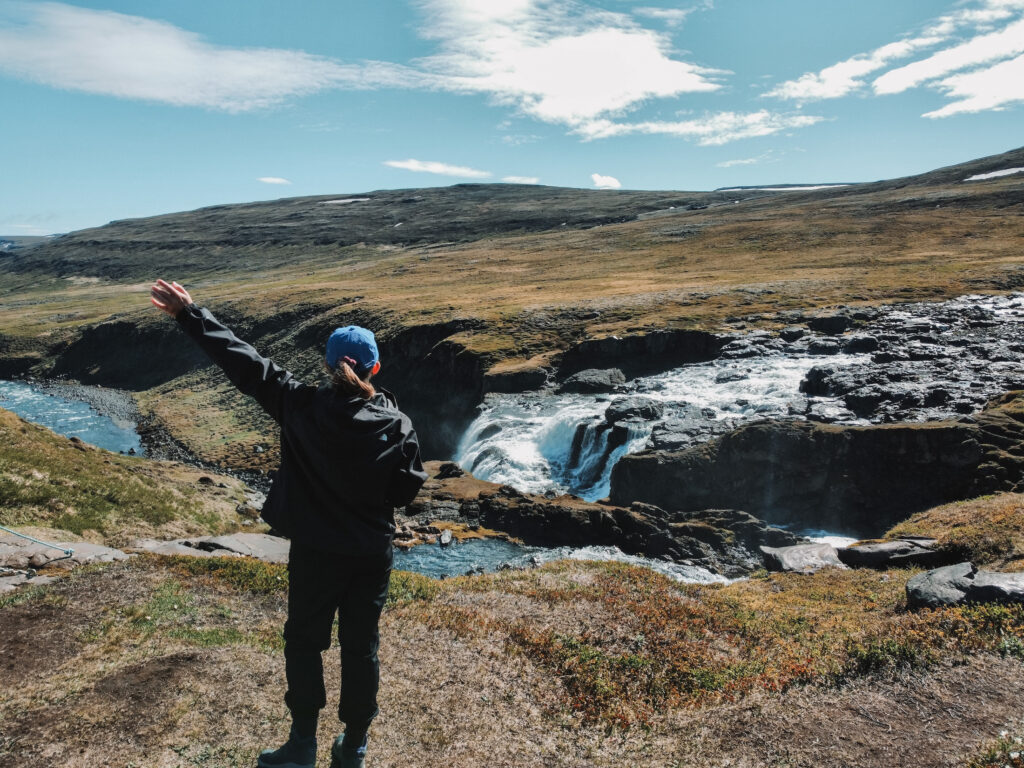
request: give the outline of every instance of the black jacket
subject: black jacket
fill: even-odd
[[[421,464],[417,439],[409,418],[399,411],[393,395],[381,390],[370,400],[339,395],[329,386],[315,387],[303,384],[238,338],[206,309],[191,305],[177,314],[178,323],[243,393],[253,396],[281,428],[281,461],[262,512],[262,519],[297,542],[322,551],[350,554],[371,554],[387,551],[392,545],[395,508],[411,502],[427,476]]]

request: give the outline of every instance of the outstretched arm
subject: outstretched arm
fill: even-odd
[[[301,386],[289,373],[258,353],[253,347],[238,338],[206,309],[197,307],[186,289],[177,283],[158,280],[151,288],[151,302],[159,309],[177,320],[183,329],[225,373],[230,381],[242,392],[255,398],[269,415],[280,424],[282,418],[285,393]]]

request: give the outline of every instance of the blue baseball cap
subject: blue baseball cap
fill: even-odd
[[[370,330],[357,326],[348,326],[343,328],[338,328],[333,331],[328,340],[326,350],[326,361],[330,368],[336,368],[339,360],[346,357],[355,360],[357,364],[354,368],[356,374],[361,376],[370,371],[379,359],[378,350],[374,335]]]

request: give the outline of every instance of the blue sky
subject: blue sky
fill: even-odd
[[[613,188],[698,190],[737,185],[864,181],[910,174],[1024,145],[1024,0],[423,0],[299,0],[178,0],[55,2],[0,1],[0,235],[57,233],[127,218],[232,202],[485,181]]]

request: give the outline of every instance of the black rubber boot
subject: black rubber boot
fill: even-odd
[[[336,737],[331,751],[332,759],[330,768],[364,768],[364,764],[367,747],[368,738],[365,732],[357,743],[346,734]]]
[[[314,768],[316,759],[317,743],[315,735],[311,736],[300,736],[293,724],[287,743],[276,750],[265,750],[259,755],[258,762],[259,768]]]

